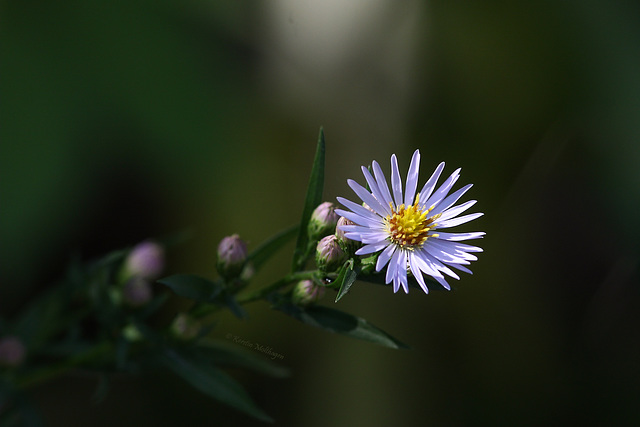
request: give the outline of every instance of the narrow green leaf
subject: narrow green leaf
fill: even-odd
[[[321,306],[310,306],[306,308],[301,308],[289,303],[278,305],[274,307],[304,323],[323,329],[355,338],[371,342],[395,349],[406,348],[410,348],[408,346],[370,323],[366,320],[341,311]]]
[[[186,356],[179,353],[174,349],[166,349],[163,353],[161,359],[164,365],[194,387],[207,395],[216,399],[257,419],[268,422],[274,422],[271,418],[259,408],[255,404],[240,384],[225,373],[214,366],[208,361],[192,357],[187,358]]]
[[[208,340],[207,339],[200,341],[198,351],[217,365],[224,366],[239,367],[249,369],[261,374],[276,378],[282,378],[290,376],[290,370],[267,359],[261,354],[252,353],[236,344],[232,344],[220,341]]]
[[[339,274],[336,280],[336,286],[340,285],[338,293],[335,300],[336,303],[347,293],[352,285],[355,281],[357,277],[357,273],[353,269],[354,263],[353,259],[348,259],[345,263],[341,269]]]
[[[307,230],[309,221],[314,210],[322,201],[324,181],[325,149],[324,128],[320,128],[315,156],[305,200],[296,246],[293,257],[292,268],[294,272],[302,269],[307,258],[308,238]]]
[[[299,225],[295,225],[281,231],[264,242],[257,248],[253,252],[249,254],[248,259],[252,264],[256,271],[274,254],[291,239],[295,237],[298,233]]]
[[[174,291],[177,295],[200,302],[210,302],[222,291],[222,287],[220,284],[198,276],[186,274],[179,274],[157,280],[158,282],[165,285]]]

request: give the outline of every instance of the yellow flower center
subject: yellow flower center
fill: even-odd
[[[428,237],[437,237],[437,234],[428,234],[437,224],[434,221],[442,215],[440,214],[428,217],[429,212],[433,210],[435,205],[423,211],[419,206],[419,197],[416,196],[415,204],[405,207],[404,203],[394,210],[390,202],[391,209],[393,213],[385,218],[390,241],[401,248],[409,250],[413,250],[422,246],[426,241]]]

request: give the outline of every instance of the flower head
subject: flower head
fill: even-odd
[[[436,185],[445,164],[440,163],[421,191],[417,192],[420,154],[418,149],[413,155],[409,169],[404,192],[395,154],[391,158],[391,192],[378,162],[372,161],[373,176],[367,168],[361,167],[370,191],[351,179],[347,183],[363,202],[364,206],[339,197],[337,201],[350,210],[335,210],[339,214],[356,224],[339,226],[348,238],[362,242],[364,246],[355,252],[358,256],[379,253],[376,264],[376,271],[380,271],[387,265],[385,282],[393,284],[394,293],[401,287],[408,293],[408,273],[415,278],[424,292],[429,293],[423,274],[430,276],[446,288],[450,289],[444,275],[459,279],[459,277],[450,267],[469,273],[469,269],[464,266],[477,259],[473,252],[482,252],[481,248],[458,242],[482,237],[485,232],[453,233],[439,231],[459,225],[480,217],[482,213],[457,216],[475,204],[475,199],[453,206],[472,185],[467,185],[449,195],[447,195],[459,177],[459,168],[436,190]]]

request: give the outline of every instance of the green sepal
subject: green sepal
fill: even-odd
[[[375,343],[387,347],[397,349],[406,349],[410,347],[396,339],[387,333],[373,325],[364,319],[341,311],[326,307],[317,305],[311,305],[305,308],[297,306],[283,300],[275,302],[274,308],[304,323],[332,332]]]
[[[347,294],[350,288],[353,284],[357,278],[357,274],[354,270],[354,259],[348,259],[341,268],[337,277],[333,285],[340,288],[335,300],[336,303],[345,295]]]
[[[274,422],[271,418],[256,405],[241,385],[227,374],[213,365],[210,360],[197,353],[177,349],[165,348],[160,355],[160,360],[163,365],[195,388],[209,396],[223,403],[247,414],[259,420],[267,422]]]
[[[294,252],[292,264],[292,271],[295,272],[302,270],[309,254],[310,243],[307,230],[309,221],[315,209],[322,201],[324,182],[325,146],[324,132],[321,126],[319,133],[316,151],[306,195],[296,246]]]

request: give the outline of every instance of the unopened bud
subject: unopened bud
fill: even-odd
[[[174,320],[170,328],[171,332],[178,338],[188,340],[193,338],[197,336],[200,330],[200,323],[189,315],[185,313],[180,313]]]
[[[317,240],[329,234],[333,234],[335,230],[336,224],[339,218],[339,215],[335,213],[335,206],[330,202],[324,202],[317,207],[312,214],[308,226],[308,234],[311,240]]]
[[[361,242],[350,239],[345,236],[345,231],[340,227],[350,225],[355,225],[355,223],[351,221],[344,217],[340,217],[337,223],[336,230],[335,234],[339,245],[346,253],[353,254],[361,246]]]
[[[0,365],[7,367],[17,367],[24,361],[26,350],[24,345],[20,339],[14,336],[4,336],[0,341]]]
[[[152,281],[160,277],[164,268],[165,260],[165,255],[163,247],[156,243],[151,241],[145,241],[135,246],[129,254],[125,262],[124,270],[126,278],[139,277]]]
[[[130,342],[136,342],[142,340],[143,336],[139,329],[133,324],[129,324],[123,328],[122,333],[123,337]]]
[[[319,241],[316,248],[316,264],[321,271],[328,272],[332,272],[338,269],[346,259],[346,255],[338,243],[335,235],[329,235]]]
[[[220,275],[227,279],[231,279],[238,278],[241,274],[247,260],[248,253],[246,243],[236,234],[235,234],[222,239],[218,247],[218,257],[217,268]]]
[[[306,306],[319,300],[323,296],[325,292],[325,287],[317,285],[311,280],[303,280],[298,282],[294,289],[292,298],[295,305]]]
[[[148,303],[151,299],[153,295],[151,285],[148,280],[146,280],[140,277],[133,277],[125,284],[122,290],[122,298],[125,303],[133,307],[139,307]]]

